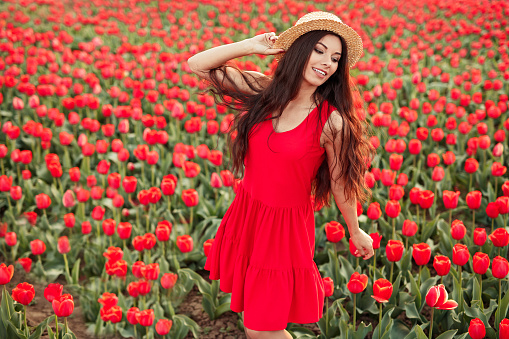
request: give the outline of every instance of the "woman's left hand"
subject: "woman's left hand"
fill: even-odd
[[[361,229],[357,230],[359,231],[351,235],[351,239],[353,244],[356,248],[355,254],[358,258],[362,256],[364,260],[371,258],[374,254],[373,245],[372,247],[373,240],[370,236]]]

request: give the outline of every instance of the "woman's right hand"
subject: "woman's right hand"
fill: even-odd
[[[263,33],[251,38],[245,41],[250,44],[251,51],[255,54],[272,55],[280,53],[286,50],[279,48],[273,48],[273,46],[276,41],[278,37],[277,37],[273,31],[269,33]]]

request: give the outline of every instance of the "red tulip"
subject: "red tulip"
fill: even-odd
[[[496,201],[499,213],[504,215],[509,213],[509,197],[505,196],[501,196],[496,199]]]
[[[47,301],[51,303],[54,299],[62,295],[63,287],[63,285],[56,283],[51,283],[45,288],[44,293],[44,297],[45,297]]]
[[[37,239],[30,242],[31,251],[33,255],[40,255],[44,253],[46,249],[46,245],[45,244],[42,240]]]
[[[390,200],[389,200],[385,208],[385,211],[388,216],[392,218],[396,218],[398,217],[400,212],[401,212],[401,206],[398,201]]]
[[[441,284],[437,286],[432,286],[428,291],[425,298],[428,306],[443,310],[450,310],[455,308],[458,306],[457,302],[452,300],[448,300],[448,294],[445,289],[444,285]]]
[[[125,192],[129,194],[130,193],[134,193],[136,190],[137,182],[137,178],[133,176],[125,176],[122,181],[122,185]]]
[[[177,246],[182,253],[191,252],[193,249],[193,238],[189,235],[183,235],[181,236],[177,236],[176,243]]]
[[[30,284],[26,282],[25,282],[18,284],[12,291],[12,298],[17,302],[26,306],[32,301],[35,295],[35,291],[33,285]]]
[[[411,189],[409,193],[409,197],[412,204],[416,205],[420,203],[421,197],[421,190],[417,187],[415,187]]]
[[[331,242],[336,243],[340,241],[345,235],[345,230],[343,226],[339,223],[336,221],[331,221],[325,225],[325,229],[327,240]]]
[[[437,255],[434,259],[433,266],[437,272],[438,276],[444,276],[448,274],[450,270],[451,266],[451,262],[449,258],[446,256],[441,255]]]
[[[499,212],[498,205],[496,202],[489,202],[486,208],[486,213],[489,218],[495,219],[499,216]]]
[[[414,244],[413,247],[412,255],[415,261],[418,266],[426,265],[429,261],[431,256],[431,249],[429,245],[425,243],[422,243],[418,244]]]
[[[404,194],[404,190],[400,185],[396,185],[395,183],[395,185],[391,185],[389,191],[389,200],[399,201],[399,200],[403,198]]]
[[[498,256],[493,259],[492,266],[492,273],[495,278],[500,279],[505,279],[505,278],[509,273],[509,264],[508,260],[500,256]]]
[[[390,155],[389,160],[391,170],[396,171],[398,171],[401,167],[403,161],[403,157],[402,155],[393,153],[393,154]]]
[[[328,297],[333,295],[334,289],[334,284],[333,280],[329,277],[326,277],[322,279],[324,285],[325,291],[325,297]]]
[[[402,230],[402,234],[405,236],[409,237],[413,236],[417,233],[418,229],[416,222],[406,219],[403,224]]]
[[[168,241],[170,237],[170,234],[172,229],[172,225],[169,221],[165,221],[163,222],[159,222],[156,228],[155,234],[158,240],[161,241]]]
[[[380,245],[382,237],[383,236],[376,232],[374,233],[370,233],[370,237],[371,237],[373,241],[372,245],[374,250],[380,248]]]
[[[41,209],[45,209],[49,207],[51,203],[51,199],[48,195],[44,193],[39,193],[41,194],[36,195],[35,199],[36,201],[37,208]]]
[[[478,318],[475,318],[470,321],[469,329],[468,327],[468,332],[471,338],[474,339],[481,339],[485,337],[486,335],[486,329],[484,324],[483,321]]]
[[[159,335],[163,336],[169,333],[173,323],[172,320],[164,319],[160,319],[156,324],[155,329],[156,327],[156,331]]]
[[[14,232],[7,232],[5,236],[5,241],[8,246],[15,246],[17,242],[17,234]]]
[[[100,206],[96,206],[92,211],[92,213],[91,215],[93,219],[99,221],[100,219],[101,221],[104,215],[105,211],[105,209],[104,208]]]
[[[58,239],[57,248],[59,253],[61,254],[65,254],[69,252],[70,250],[70,245],[69,240],[67,236],[63,236]]]
[[[457,207],[460,194],[459,190],[454,192],[452,191],[444,190],[443,193],[443,201],[445,208],[449,209],[453,209]]]
[[[453,262],[455,265],[464,266],[468,261],[470,257],[470,254],[466,245],[460,244],[458,243],[453,246]]]
[[[491,171],[492,175],[498,177],[498,176],[502,176],[506,173],[507,169],[507,167],[502,165],[501,163],[495,162],[492,164]]]
[[[492,232],[489,236],[489,238],[492,242],[495,247],[504,247],[508,245],[509,243],[509,233],[504,229],[506,228],[498,228]]]
[[[119,238],[124,240],[130,238],[132,230],[132,225],[128,222],[120,222],[117,227],[117,232],[119,236]]]
[[[118,297],[113,293],[106,292],[102,294],[101,298],[98,299],[98,302],[103,305],[104,308],[108,308],[117,305],[118,301]]]
[[[111,323],[119,323],[122,319],[122,308],[119,306],[113,306],[111,307],[104,307],[100,309],[100,316],[103,321],[108,322],[106,321],[111,321]]]
[[[192,207],[197,205],[199,201],[199,199],[198,192],[194,189],[185,189],[187,190],[182,190],[182,199],[186,206],[188,207]]]
[[[473,257],[473,268],[474,272],[481,275],[485,274],[490,264],[490,259],[488,255],[484,253],[480,252],[477,252]]]
[[[381,207],[380,209],[380,205],[378,202],[374,202],[370,204],[368,208],[367,213],[368,218],[372,220],[376,220],[380,218],[382,214]]]
[[[32,259],[27,257],[28,258],[19,258],[17,261],[23,268],[27,274],[28,273],[31,271],[32,263]]]
[[[466,228],[461,220],[454,220],[451,225],[451,235],[453,239],[458,240],[459,240],[463,239],[466,234]]]
[[[0,285],[4,285],[8,284],[11,280],[14,273],[14,269],[13,265],[6,266],[3,262],[1,265],[0,263]]]
[[[67,317],[71,315],[73,313],[74,309],[74,303],[72,295],[68,294],[64,294],[52,300],[52,307],[56,316],[59,317]]]
[[[140,311],[137,307],[132,307],[127,311],[126,316],[126,317],[128,321],[131,325],[136,325],[138,324],[137,315]],[[132,282],[128,285],[131,286]]]
[[[465,162],[465,171],[470,174],[476,172],[479,166],[479,164],[477,160],[473,158],[468,158]]]
[[[176,283],[178,279],[178,275],[174,273],[165,273],[161,278],[161,286],[166,289],[170,289],[173,288]]]
[[[149,280],[157,280],[159,276],[160,271],[158,263],[152,263],[145,266],[145,270],[143,272],[144,277]]]
[[[381,303],[386,302],[388,302],[393,292],[393,286],[388,280],[381,278],[375,281],[373,285],[373,293],[372,297],[377,301]]]
[[[347,287],[350,292],[354,294],[356,294],[360,293],[367,287],[368,281],[368,277],[364,274],[359,274],[359,272],[354,272],[351,276],[349,282],[347,283]]]
[[[502,339],[508,339],[509,337],[509,320],[507,317],[500,322],[499,329],[499,338]]]
[[[483,246],[487,239],[487,234],[485,229],[483,228],[475,228],[474,231],[473,240],[475,245],[479,246]]]
[[[466,197],[466,202],[469,208],[472,209],[479,209],[481,205],[482,195],[483,194],[479,191],[471,191],[473,192],[469,192]]]
[[[110,246],[112,247],[108,247],[107,252],[106,250],[103,254],[104,257],[108,259],[108,261],[112,261],[112,262],[121,260],[123,257],[123,253],[122,248]]]
[[[420,196],[419,206],[424,209],[428,209],[433,205],[434,199],[434,193],[430,190],[423,190],[425,191],[421,191]]]
[[[136,316],[137,319],[139,324],[146,327],[152,326],[155,317],[153,309],[149,309],[138,312]]]
[[[116,223],[114,219],[109,218],[102,221],[102,228],[105,235],[110,236],[111,236],[114,234],[115,234]]]
[[[387,245],[386,247],[386,251],[387,259],[391,262],[396,262],[400,260],[402,256],[404,248],[404,246],[402,242],[398,240],[389,240]]]

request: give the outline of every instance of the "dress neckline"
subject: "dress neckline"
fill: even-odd
[[[318,109],[318,106],[315,106],[315,107],[299,124],[295,127],[289,130],[281,132],[276,132],[275,128],[274,130],[273,120],[276,120],[274,119],[269,119],[269,122],[273,132],[276,134],[282,134],[294,131],[295,130],[302,126],[307,119]],[[270,116],[268,117],[272,117],[272,113],[268,115]]]

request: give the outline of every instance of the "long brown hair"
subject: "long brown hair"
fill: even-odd
[[[348,201],[353,197],[362,203],[366,201],[371,192],[365,183],[364,175],[374,154],[374,150],[367,138],[368,123],[357,115],[352,92],[356,88],[350,80],[347,45],[342,37],[328,31],[311,31],[296,39],[281,59],[268,86],[264,89],[254,77],[232,65],[223,65],[209,71],[211,85],[208,90],[214,95],[216,103],[221,103],[238,113],[231,122],[228,141],[232,162],[232,171],[235,177],[243,177],[244,173],[243,163],[248,147],[249,133],[255,125],[266,120],[267,112],[277,112],[276,116],[269,119],[279,119],[289,102],[297,97],[303,77],[303,71],[319,39],[328,34],[334,34],[341,40],[342,52],[336,72],[323,84],[318,86],[312,98],[321,113],[324,100],[337,109],[343,119],[343,127],[341,131],[342,144],[339,158],[334,149],[334,166],[340,166],[339,176],[334,181],[343,178],[345,186],[344,194]],[[316,205],[330,206],[331,177],[326,157],[320,167],[313,181],[312,190]],[[244,80],[256,94],[246,94],[237,87],[227,73],[227,67],[231,67],[240,72]],[[233,88],[227,88],[215,72],[221,72],[223,78],[227,78]],[[333,145],[338,132],[337,128],[330,125]],[[323,130],[324,122],[318,119],[319,136]],[[236,130],[238,134],[232,140],[232,135]]]

